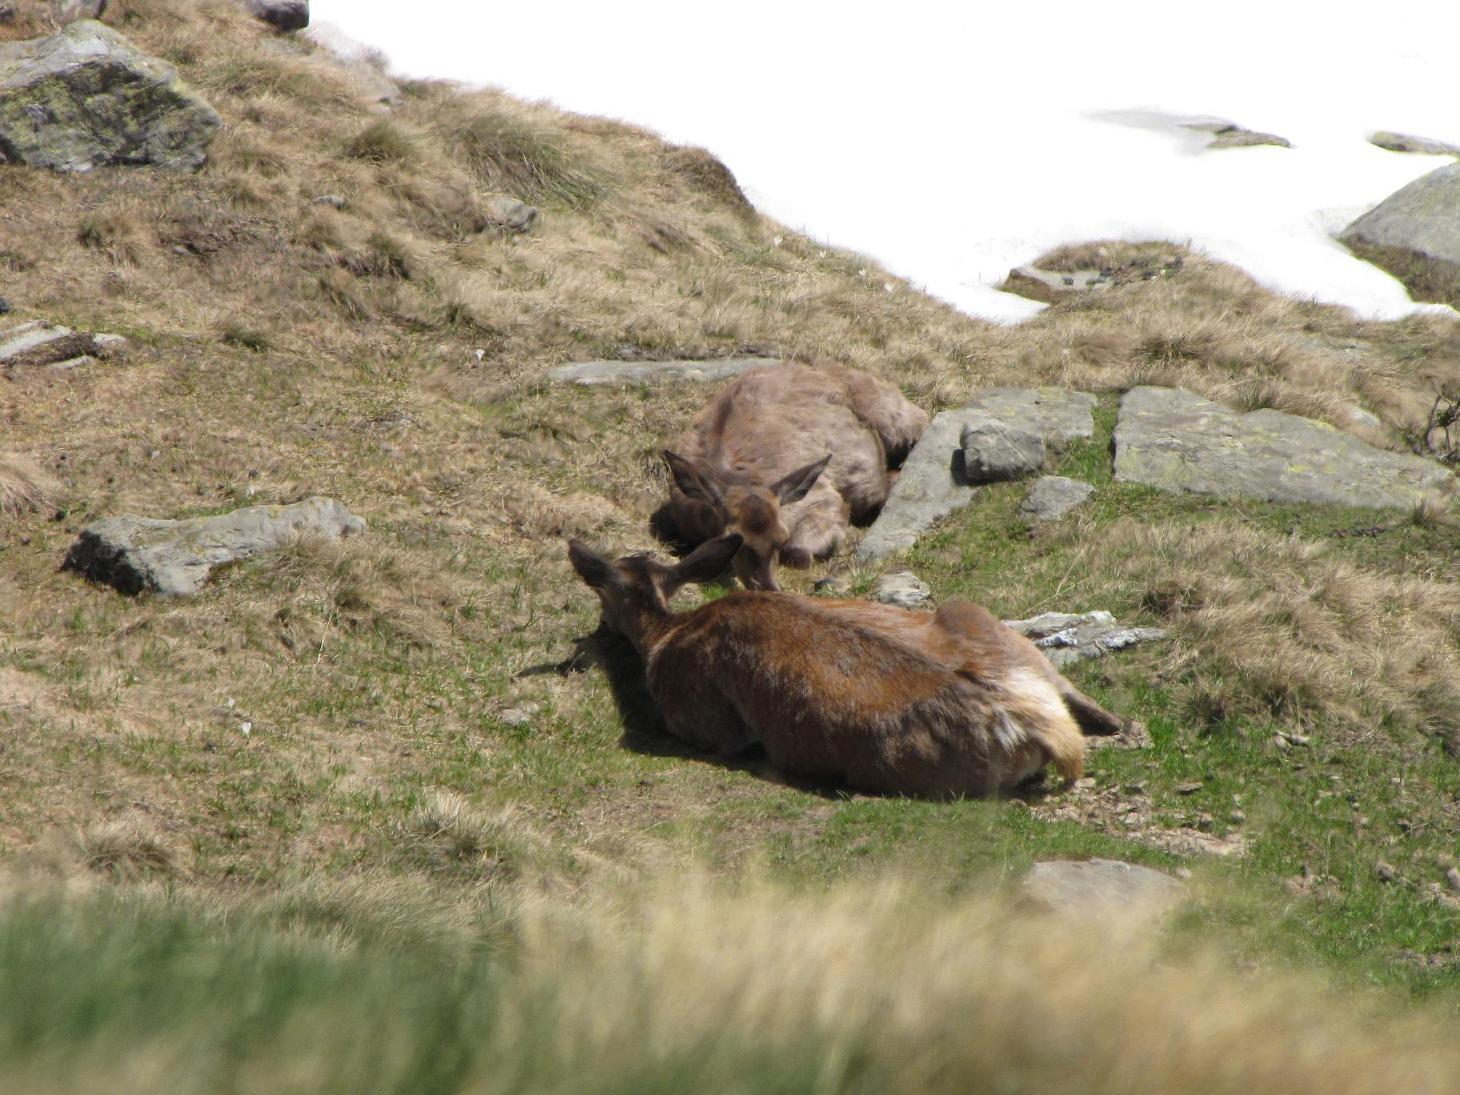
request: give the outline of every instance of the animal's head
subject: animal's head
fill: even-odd
[[[569,559],[576,572],[599,596],[604,624],[637,644],[646,616],[661,616],[670,614],[669,601],[684,584],[709,582],[722,574],[742,544],[741,537],[734,533],[721,536],[702,545],[676,565],[667,564],[646,553],[638,553],[611,560],[598,554],[576,538],[569,541]]]
[[[663,455],[680,494],[690,503],[682,531],[694,540],[726,532],[740,534],[743,544],[733,561],[734,574],[749,590],[779,590],[774,575],[774,563],[791,536],[782,516],[782,507],[804,499],[830,462],[830,455],[796,470],[767,487],[741,482],[730,482],[707,467],[666,449]],[[799,565],[808,565],[810,560],[796,560]]]

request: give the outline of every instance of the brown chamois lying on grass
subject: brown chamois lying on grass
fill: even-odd
[[[1012,629],[982,606],[965,601],[948,601],[931,613],[863,600],[816,598],[814,603],[826,611],[851,619],[915,649],[955,671],[986,675],[1003,671],[1032,671],[1053,686],[1085,736],[1115,736],[1125,731],[1133,722],[1109,711],[1075,687],[1031,640]]]
[[[773,765],[790,775],[839,783],[863,791],[917,795],[990,795],[1012,788],[1052,764],[1071,782],[1083,771],[1084,738],[1047,676],[1021,664],[950,667],[877,628],[878,611],[864,624],[850,610],[827,611],[812,599],[776,592],[734,592],[687,613],[672,613],[668,600],[684,583],[709,581],[722,572],[743,543],[733,532],[708,542],[673,567],[642,553],[610,562],[574,539],[568,552],[574,569],[599,596],[605,625],[626,637],[643,660],[649,692],[669,732],[699,748],[730,757],[760,743]]]
[[[928,416],[886,381],[843,366],[786,364],[745,372],[719,393],[664,455],[672,476],[670,498],[654,520],[660,536],[692,547],[729,531],[741,534],[744,544],[732,567],[747,588],[777,590],[773,569],[777,556],[787,565],[803,567],[840,549],[850,523],[868,523],[881,509],[893,481],[888,469],[900,465],[927,425]]]

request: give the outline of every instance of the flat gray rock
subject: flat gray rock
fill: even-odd
[[[1440,167],[1405,186],[1345,228],[1338,238],[1355,253],[1383,268],[1403,282],[1414,299],[1460,305],[1460,162]]]
[[[1457,489],[1455,476],[1433,460],[1379,449],[1322,423],[1267,409],[1243,414],[1178,388],[1138,387],[1123,396],[1115,436],[1115,475],[1118,480],[1146,484],[1162,490],[1277,502],[1318,503],[1374,508],[1411,508],[1425,501],[1445,498]]]
[[[590,361],[559,366],[548,371],[548,378],[553,381],[581,386],[647,386],[684,381],[708,382],[730,378],[752,369],[781,365],[782,361],[766,358],[726,358],[728,359],[636,362],[622,361]]]
[[[923,605],[931,599],[931,588],[910,571],[902,571],[882,576],[877,582],[872,593],[873,600],[906,608],[913,608]]]
[[[1032,640],[1056,667],[1063,667],[1084,659],[1099,657],[1138,643],[1164,639],[1169,635],[1165,629],[1146,627],[1127,627],[1119,624],[1109,611],[1099,610],[1080,614],[1050,612],[1028,619],[1004,621],[1010,628]]]
[[[55,368],[69,368],[93,358],[107,358],[119,356],[124,351],[126,340],[118,335],[81,333],[60,325],[37,320],[12,327],[0,333],[0,368],[11,369],[26,366],[49,366]]]
[[[136,594],[148,590],[167,595],[190,595],[196,593],[214,567],[240,561],[284,546],[300,535],[320,535],[332,540],[364,530],[366,523],[332,498],[314,497],[289,506],[270,505],[249,507],[218,516],[176,520],[152,519],[128,515],[105,519],[84,529],[67,554],[62,568],[77,571],[97,582],[113,585],[123,593]]]
[[[1047,522],[1057,520],[1090,498],[1094,492],[1093,484],[1062,476],[1044,476],[1036,481],[1020,508],[1021,515],[1034,522]]]
[[[182,82],[171,65],[141,53],[116,31],[94,20],[80,20],[45,38],[0,44],[0,159],[67,172],[83,172],[106,164],[153,165],[181,169],[198,169],[221,121],[217,113]]]
[[[1009,425],[997,418],[986,416],[965,426],[961,434],[960,442],[963,453],[964,475],[971,484],[1007,481],[1036,473],[1043,468],[1045,453],[1043,438],[1038,433]]]
[[[1377,131],[1369,136],[1370,143],[1389,151],[1414,154],[1460,156],[1460,146],[1429,138],[1387,131]]]
[[[1187,896],[1187,889],[1181,881],[1163,872],[1122,861],[1093,859],[1085,861],[1055,860],[1036,863],[1019,884],[1019,895],[1023,902],[1049,913],[1093,918],[1128,915],[1159,915],[1181,902]]]
[[[1056,388],[1023,389],[999,388],[986,390],[966,407],[936,414],[905,462],[882,510],[857,548],[857,559],[868,562],[913,547],[919,535],[941,518],[969,503],[976,485],[967,478],[961,441],[966,429],[992,419],[1040,437],[1047,448],[1060,450],[1076,439],[1093,437],[1093,395]]]

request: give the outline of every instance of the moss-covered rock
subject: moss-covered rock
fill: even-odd
[[[195,169],[203,164],[210,141],[221,123],[218,114],[183,83],[170,65],[141,53],[116,31],[93,20],[82,20],[49,37],[0,45],[0,159],[74,173],[110,164],[152,164],[170,168]]]

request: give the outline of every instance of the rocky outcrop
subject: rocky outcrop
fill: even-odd
[[[1086,269],[1063,271],[1048,270],[1032,265],[1024,265],[1011,269],[1005,280],[998,288],[1042,303],[1052,303],[1076,295],[1109,288],[1115,282],[1110,275],[1100,270]]]
[[[569,364],[550,369],[547,375],[551,381],[588,387],[599,386],[649,386],[684,381],[715,381],[729,378],[751,369],[780,365],[781,361],[765,358],[730,358],[717,360],[639,361],[592,361]]]
[[[1261,410],[1243,414],[1180,389],[1141,387],[1130,390],[1122,400],[1115,436],[1115,475],[1118,480],[1145,484],[1167,491],[1292,503],[1321,503],[1373,508],[1408,508],[1450,495],[1456,488],[1455,476],[1435,462],[1425,458],[1378,449],[1325,424],[1276,411]]]
[[[1269,133],[1250,130],[1230,122],[1221,121],[1185,122],[1185,128],[1212,134],[1212,138],[1206,147],[1210,149],[1223,149],[1267,145],[1290,148],[1292,143],[1285,138]]]
[[[1415,299],[1460,305],[1460,163],[1445,165],[1408,184],[1346,227],[1338,238],[1356,254],[1382,267],[1401,280]]]
[[[310,17],[308,0],[245,0],[245,4],[250,13],[280,32],[290,32],[304,29],[309,25]]]
[[[1028,619],[1004,621],[1010,628],[1031,639],[1057,667],[1063,667],[1084,659],[1099,657],[1139,643],[1165,639],[1168,633],[1164,629],[1147,627],[1128,627],[1118,624],[1110,612],[1099,610],[1077,614],[1050,612]]]
[[[26,366],[47,366],[57,369],[68,369],[98,358],[114,359],[123,352],[127,340],[115,334],[85,334],[63,326],[42,321],[32,321],[0,332],[0,368],[7,371]]]
[[[1038,437],[1047,449],[1061,450],[1074,440],[1093,436],[1093,395],[1055,388],[1025,389],[987,389],[966,407],[936,415],[905,462],[882,511],[857,548],[857,558],[867,562],[912,547],[918,536],[935,522],[968,503],[976,486],[967,476],[962,445],[966,431],[991,420]]]
[[[1094,487],[1086,482],[1060,476],[1044,476],[1037,480],[1020,508],[1021,515],[1032,522],[1048,522],[1057,520],[1089,498],[1094,493]]]
[[[1377,131],[1369,136],[1370,143],[1389,151],[1414,154],[1460,156],[1460,146],[1428,138],[1386,131]]]
[[[131,595],[149,591],[170,595],[190,595],[197,592],[213,568],[275,550],[301,535],[317,535],[332,539],[362,531],[366,523],[332,498],[314,497],[297,504],[248,507],[224,515],[177,520],[152,519],[128,515],[105,519],[84,529],[67,554],[62,566]]]
[[[1026,904],[1043,912],[1084,918],[1157,915],[1180,903],[1188,893],[1182,881],[1157,870],[1121,861],[1092,859],[1087,861],[1057,860],[1035,863],[1019,884],[1019,897]]]
[[[94,20],[82,20],[47,38],[0,44],[0,159],[72,173],[112,164],[149,164],[178,169],[197,169],[221,121],[215,111],[184,84],[170,65],[141,53],[116,31]]]

